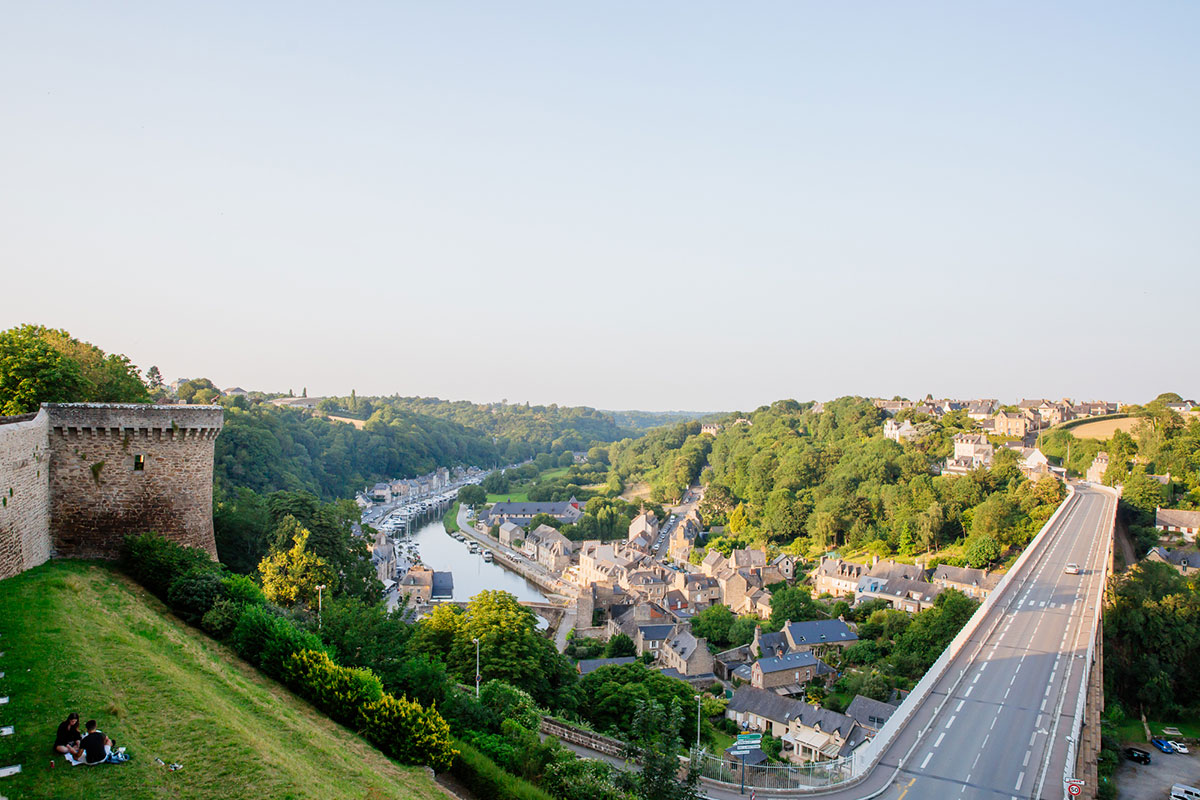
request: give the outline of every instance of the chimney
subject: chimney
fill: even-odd
[[[877,566],[879,561],[879,557],[876,555],[872,557],[872,567]]]

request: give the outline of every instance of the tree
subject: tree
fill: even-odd
[[[734,614],[727,606],[718,603],[710,606],[692,618],[692,631],[694,635],[704,638],[716,645],[723,645],[728,643],[730,629],[734,622]]]
[[[481,486],[475,485],[468,485],[459,489],[457,498],[461,503],[472,508],[477,508],[485,504],[487,500],[487,493]]]
[[[0,415],[14,415],[35,412],[42,402],[72,402],[86,399],[87,385],[79,366],[45,341],[36,326],[24,325],[0,333]]]
[[[1147,474],[1144,466],[1136,465],[1125,480],[1121,499],[1130,506],[1138,510],[1145,519],[1153,518],[1157,507],[1162,504],[1163,488],[1159,482]]]
[[[800,586],[786,588],[774,593],[771,599],[771,611],[770,622],[772,629],[779,630],[788,621],[796,622],[813,620],[825,618],[826,615],[821,608],[812,598],[808,587]]]
[[[983,568],[988,566],[1002,555],[1003,549],[998,540],[990,534],[972,534],[967,541],[964,556],[969,566],[976,568]]]
[[[482,481],[481,486],[487,494],[506,494],[510,491],[511,485],[510,481],[503,471],[497,470],[487,475]]]
[[[288,528],[293,531],[291,548],[284,550],[277,550],[266,557],[259,565],[263,591],[269,601],[288,608],[298,603],[315,603],[318,598],[318,586],[329,588],[335,587],[336,575],[333,570],[324,560],[307,550],[309,532],[298,525],[292,517]]]
[[[605,648],[604,657],[609,658],[630,657],[636,655],[636,648],[634,643],[630,637],[622,632],[616,634],[610,638]]]
[[[938,543],[941,532],[945,523],[943,511],[940,504],[935,501],[930,504],[928,508],[917,517],[917,530],[920,541],[924,550],[928,551],[934,548]]]
[[[188,404],[207,404],[221,393],[212,381],[206,378],[197,378],[188,380],[182,383],[177,390],[176,395],[181,402]],[[199,392],[204,392],[201,396],[197,398]]]
[[[625,773],[636,795],[644,800],[699,800],[699,767],[695,759],[689,763],[685,777],[681,780],[678,776],[680,769],[678,754],[683,749],[678,733],[682,716],[680,705],[674,702],[665,710],[659,703],[644,700],[636,705],[627,756],[641,764],[641,769],[632,773]]]
[[[146,382],[148,387],[152,390],[157,390],[162,388],[164,384],[160,371],[156,365],[152,365],[146,372]]]

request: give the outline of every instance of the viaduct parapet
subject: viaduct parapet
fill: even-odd
[[[220,406],[155,406],[136,404],[44,404],[36,415],[0,418],[0,580],[56,557],[116,558],[122,538],[129,533],[156,531],[180,543],[204,549],[216,557],[211,513],[214,447],[224,419]]]

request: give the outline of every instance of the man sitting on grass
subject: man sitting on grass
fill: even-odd
[[[79,730],[79,714],[73,711],[58,728],[55,741],[54,750],[62,754],[68,754],[77,759],[80,752],[80,744],[82,737]]]
[[[107,760],[114,742],[97,729],[97,723],[94,719],[87,721],[85,726],[87,733],[82,739],[80,749],[84,762],[90,765],[99,764]]]

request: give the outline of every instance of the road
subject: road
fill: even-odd
[[[670,536],[674,529],[692,509],[696,508],[702,498],[702,491],[697,485],[688,488],[685,498],[692,498],[677,506],[665,509],[668,514],[668,519],[663,521],[659,536],[652,545],[651,552],[660,562],[669,557]],[[675,517],[673,522],[670,518],[671,514]]]
[[[820,795],[841,800],[881,797],[887,800],[1035,798],[1063,798],[1062,778],[1086,656],[1092,613],[1102,594],[1105,554],[1114,497],[1082,485],[1047,534],[1039,550],[1021,569],[911,719],[888,747],[874,771],[859,785]],[[737,791],[706,789],[707,796],[723,800],[740,796]],[[1068,562],[1081,565],[1079,576],[1063,572]],[[777,792],[758,790],[758,798],[788,796]]]

